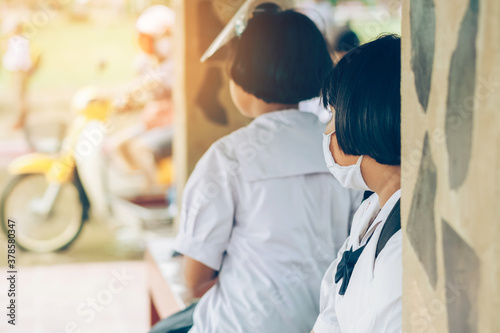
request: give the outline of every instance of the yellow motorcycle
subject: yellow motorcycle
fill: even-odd
[[[112,201],[102,176],[104,171],[102,141],[108,130],[108,121],[113,109],[111,99],[100,95],[97,89],[87,88],[79,92],[73,100],[73,109],[77,113],[67,132],[59,152],[53,155],[37,153],[27,154],[12,161],[8,167],[8,172],[13,176],[6,186],[0,204],[0,214],[2,229],[7,234],[9,219],[16,221],[16,241],[19,247],[26,250],[38,252],[47,252],[65,249],[77,238],[90,214],[90,211],[106,218],[112,213],[111,207],[114,201],[124,203],[138,215],[145,214],[149,217],[153,213],[155,220],[171,220],[172,216],[166,209],[168,205],[156,205],[156,210],[147,209],[139,200],[124,200],[116,197]],[[161,176],[163,184],[171,184],[173,172],[171,157],[161,162]]]

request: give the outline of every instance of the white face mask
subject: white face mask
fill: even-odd
[[[343,187],[361,190],[366,191],[370,191],[370,189],[365,182],[362,176],[360,167],[363,156],[360,156],[356,164],[348,166],[341,166],[335,162],[330,150],[331,137],[334,132],[328,134],[323,134],[324,139],[323,142],[323,151],[326,164],[329,170],[333,175],[340,183]]]
[[[170,57],[172,50],[172,43],[169,37],[163,37],[161,38],[155,42],[155,52],[161,57],[165,59],[169,57]]]

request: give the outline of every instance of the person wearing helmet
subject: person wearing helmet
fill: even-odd
[[[27,95],[28,84],[32,76],[38,67],[40,58],[35,55],[28,39],[23,36],[25,26],[18,17],[13,16],[4,22],[2,29],[3,34],[7,36],[6,50],[2,58],[2,64],[5,69],[11,73],[12,82],[12,86],[15,91],[16,108],[18,111],[18,116],[13,128],[18,129],[23,128],[25,124],[28,112]]]
[[[172,34],[175,21],[175,13],[169,8],[162,5],[155,5],[145,10],[136,21],[137,41],[141,51],[135,63],[139,78],[131,84],[131,88],[118,103],[118,109],[123,112],[133,109],[142,108],[141,120],[139,124],[127,128],[116,135],[112,140],[119,161],[130,171],[143,171],[148,181],[148,189],[157,182],[157,162],[162,159],[171,155],[173,132],[172,126],[173,120],[173,111],[171,93],[174,80],[173,74],[174,68],[172,57]]]
[[[170,90],[173,83],[172,40],[172,34],[175,22],[175,15],[172,9],[162,5],[155,5],[145,10],[139,17],[136,22],[137,39],[139,47],[142,53],[138,58],[136,64],[139,73],[146,74],[152,70],[160,71],[163,88]]]

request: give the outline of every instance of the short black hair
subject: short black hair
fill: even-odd
[[[234,51],[232,63],[229,70],[231,79],[245,91],[268,103],[293,104],[319,96],[324,79],[333,66],[324,37],[313,22],[307,16],[291,10],[282,11],[274,8],[273,10],[261,11],[250,19],[245,30],[234,45]]]
[[[345,28],[347,29],[342,30],[337,37],[334,46],[334,51],[341,52],[348,52],[356,47],[360,46],[360,41],[357,35],[354,31],[349,28]]]
[[[325,107],[332,106],[335,110],[335,123],[336,135],[340,149],[347,155],[366,155],[375,159],[378,163],[390,165],[401,165],[401,137],[400,133],[401,119],[401,96],[400,91],[401,69],[401,45],[399,35],[384,35],[377,39],[352,50],[342,58],[326,79],[322,89],[322,96]]]

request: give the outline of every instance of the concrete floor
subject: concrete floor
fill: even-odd
[[[53,266],[21,267],[18,274],[18,280],[17,319],[15,328],[7,324],[3,306],[0,324],[0,332],[11,333],[21,332],[26,333],[64,333],[68,332],[91,333],[106,333],[110,332],[133,333],[147,332],[149,323],[149,302],[147,298],[145,265],[141,262],[125,261],[119,262],[80,264],[69,264]],[[1,278],[0,289],[3,295],[7,289],[6,279]]]

